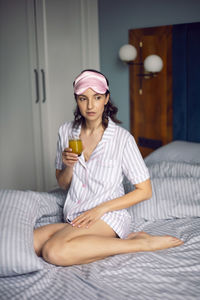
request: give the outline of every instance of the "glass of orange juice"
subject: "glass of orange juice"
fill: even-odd
[[[70,137],[69,140],[69,148],[71,148],[73,153],[78,154],[76,155],[80,156],[83,150],[82,142],[81,139],[77,139],[77,138]]]

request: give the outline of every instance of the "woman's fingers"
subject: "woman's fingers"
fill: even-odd
[[[73,153],[71,148],[65,148],[62,154],[64,154],[62,155],[66,158],[76,159],[78,156],[77,154]]]
[[[62,151],[62,155],[63,163],[68,166],[72,166],[76,163],[78,159],[78,155],[74,153],[72,153],[72,149],[70,148],[65,148],[63,152]]]
[[[87,215],[88,214],[84,213],[82,214],[76,218],[71,222],[72,226],[79,227],[88,227],[90,224],[92,219],[91,216]]]
[[[88,228],[92,226],[97,220],[101,218],[101,217],[104,213],[104,212],[101,207],[96,207],[94,208],[89,210],[83,213],[73,220],[71,223],[72,226],[80,227],[84,227]]]
[[[72,226],[77,227],[81,227],[85,226],[88,222],[89,221],[85,216],[81,215],[75,219],[71,222]]]

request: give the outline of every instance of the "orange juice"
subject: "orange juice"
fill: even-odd
[[[83,150],[82,143],[83,142],[79,139],[70,139],[69,142],[69,148],[71,148],[73,153],[78,154],[78,156],[80,156]]]

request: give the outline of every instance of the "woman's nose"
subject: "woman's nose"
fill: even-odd
[[[88,99],[87,106],[88,109],[92,109],[93,105],[93,103],[92,99]]]

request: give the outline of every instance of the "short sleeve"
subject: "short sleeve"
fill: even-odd
[[[62,153],[61,138],[60,131],[59,129],[57,144],[56,154],[55,165],[56,169],[61,170],[63,169],[62,157]]]
[[[124,174],[127,178],[132,184],[137,184],[149,179],[149,172],[142,157],[137,145],[133,136],[130,135],[127,139],[126,145],[125,145],[123,153],[122,164],[122,169]]]
[[[55,168],[59,170],[61,170],[65,168],[65,166],[62,161],[62,153],[67,146],[68,148],[68,144],[67,145],[66,141],[68,142],[68,127],[70,126],[66,126],[69,124],[63,124],[59,129],[58,135],[57,146],[55,162]]]

